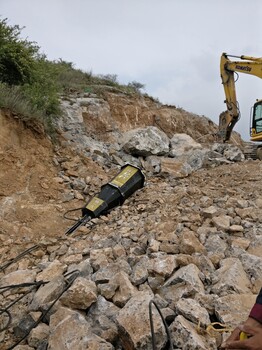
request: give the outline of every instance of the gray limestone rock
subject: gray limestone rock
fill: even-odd
[[[168,286],[177,284],[182,282],[186,283],[191,286],[197,292],[204,292],[204,286],[199,276],[200,276],[200,271],[197,266],[193,264],[189,264],[189,265],[182,267],[178,270],[165,282],[164,287],[168,287]]]
[[[176,306],[176,310],[177,314],[179,314],[183,316],[188,320],[196,324],[200,323],[202,325],[206,326],[210,324],[211,322],[207,310],[199,304],[196,300],[189,298],[181,298],[178,302]]]
[[[171,334],[172,339],[174,346],[178,347],[184,350],[216,350],[217,348],[216,342],[215,338],[207,337],[206,338],[202,335],[197,332],[195,325],[191,322],[187,320],[181,315],[178,315],[175,320],[169,327]]]
[[[201,144],[197,143],[193,138],[186,134],[174,134],[170,141],[171,148],[169,154],[172,157],[179,157],[184,155],[187,153],[191,152],[196,149],[200,149],[202,148]]]
[[[35,282],[35,280],[37,272],[34,270],[27,269],[25,270],[19,270],[12,272],[9,273],[4,276],[1,277],[0,283],[0,287],[4,287],[5,286],[21,284],[26,283],[30,283]],[[20,287],[22,288],[18,288],[9,290],[10,293],[23,293],[28,290],[27,289],[26,287]]]
[[[127,132],[123,135],[122,148],[128,153],[135,155],[147,156],[154,155],[164,155],[168,154],[169,150],[169,139],[167,135],[161,130],[154,126],[147,126],[149,127],[134,129]]]
[[[88,349],[93,350],[97,349],[106,350],[113,350],[113,346],[102,338],[94,334],[90,325],[85,318],[80,312],[71,310],[66,308],[60,308],[56,313],[51,316],[50,321],[50,328],[51,332],[49,337],[48,346],[48,350],[81,350]]]
[[[73,309],[86,309],[95,302],[96,302],[97,298],[97,289],[96,285],[93,281],[86,279],[82,277],[77,277],[71,287],[61,296],[60,300],[62,304]]]
[[[63,276],[60,276],[55,278],[45,285],[39,288],[35,294],[31,303],[28,308],[32,311],[36,311],[40,310],[53,301],[61,294],[66,284],[65,285],[65,280]]]
[[[152,350],[150,325],[149,320],[149,314],[148,309],[150,300],[153,298],[153,294],[147,292],[139,292],[129,300],[126,304],[120,311],[117,317],[117,322],[119,330],[119,333],[124,349],[137,350],[137,349],[144,350]],[[157,312],[153,307],[152,309],[153,313],[153,317],[154,327],[156,338],[157,344],[157,348],[163,348],[166,342],[166,337],[164,327],[159,316]]]
[[[233,327],[235,327],[246,320],[250,312],[250,311],[254,304],[256,299],[256,294],[232,294],[217,298],[215,304],[214,302],[215,313],[219,321],[224,324],[229,324]]]
[[[262,258],[251,254],[245,253],[239,257],[246,272],[250,279],[253,286],[253,289],[255,293],[259,293],[262,283]]]
[[[245,272],[241,263],[238,258],[228,258],[221,261],[221,266],[213,275],[213,284],[212,289],[213,293],[221,296],[226,295],[233,293],[246,294],[250,292],[251,286],[250,280],[248,278],[246,272]]]

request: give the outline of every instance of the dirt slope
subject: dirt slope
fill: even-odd
[[[36,132],[26,127],[25,124],[16,119],[8,112],[2,112],[0,119],[0,198],[1,204],[0,215],[2,222],[1,227],[0,238],[4,245],[8,238],[10,248],[11,243],[21,244],[34,241],[37,242],[40,237],[53,236],[61,235],[66,225],[62,215],[69,205],[63,202],[62,194],[66,190],[65,186],[60,180],[58,176],[61,169],[59,161],[61,159],[65,161],[74,159],[75,155],[68,150],[61,149],[57,146],[52,145],[51,141],[43,135]],[[95,164],[90,160],[85,160],[85,165],[78,156],[78,161],[82,166],[80,173],[84,173],[87,168],[90,176],[96,176],[97,171],[101,171],[100,167]],[[2,261],[9,257],[2,252],[1,256]],[[9,249],[5,246],[4,251]]]
[[[77,177],[89,177],[94,191],[99,190],[101,185],[107,182],[114,172],[105,173],[104,169],[90,159],[82,158],[74,153],[69,149],[52,143],[46,136],[29,128],[22,122],[17,119],[8,111],[2,111],[0,117],[0,200],[1,204],[0,211],[0,217],[2,222],[0,230],[0,240],[3,245],[0,249],[1,263],[16,254],[16,245],[22,245],[19,250],[44,237],[55,237],[62,236],[69,223],[63,217],[64,212],[75,207],[81,207],[85,202],[83,197],[69,201],[64,198],[66,192],[70,189],[66,182],[61,180],[61,170],[66,170],[68,174]],[[233,187],[233,191],[239,190],[248,191],[252,197],[252,183],[250,179],[259,178],[261,171],[261,166],[259,162],[251,162],[252,163],[234,164],[229,167],[220,167],[213,170],[202,171],[189,179],[191,183],[197,181],[196,186],[201,186],[205,183],[206,193],[213,192],[213,186],[218,183],[222,192],[226,192]],[[133,126],[140,126],[132,118],[135,106],[134,102],[126,104],[121,97],[117,100],[108,94],[108,101],[116,119],[116,123],[120,123],[120,116],[122,112],[128,117],[129,129]],[[137,108],[142,116],[143,125],[150,124],[151,120],[155,115],[155,103],[145,111],[139,102]],[[160,107],[157,113],[166,121],[161,124],[164,130],[167,130],[167,120],[164,113],[170,113],[170,109],[166,107]],[[205,124],[197,128],[205,134],[207,131]],[[185,112],[187,122],[191,115]],[[171,109],[171,113],[177,113],[175,109]],[[151,116],[147,119],[145,113]],[[159,191],[157,186],[154,193]],[[145,194],[149,191],[145,188]]]
[[[115,169],[109,170],[96,163],[92,159],[88,159],[59,144],[55,145],[42,134],[28,128],[8,111],[2,111],[0,115],[0,218],[1,222],[0,233],[0,266],[25,249],[43,240],[53,242],[57,250],[58,238],[62,243],[69,240],[73,250],[77,250],[79,246],[85,244],[89,247],[93,243],[107,238],[108,234],[113,235],[114,231],[121,232],[120,223],[124,224],[129,222],[128,218],[132,216],[134,220],[130,225],[138,225],[139,229],[151,233],[169,226],[171,218],[173,227],[182,222],[186,225],[189,220],[188,228],[195,232],[200,223],[197,208],[204,195],[214,201],[229,196],[250,200],[262,195],[262,185],[261,176],[262,164],[258,161],[248,161],[219,166],[213,169],[202,169],[187,178],[172,181],[159,177],[152,177],[147,179],[147,186],[127,201],[122,211],[111,212],[109,218],[105,218],[82,240],[78,242],[64,236],[64,232],[71,224],[62,217],[66,210],[82,206],[85,202],[86,198],[82,195],[83,191],[73,189],[66,177],[70,176],[75,179],[84,178],[90,185],[86,194],[95,192],[114,175]],[[149,126],[153,118],[160,122],[163,128],[167,133],[172,131],[185,132],[191,116],[185,112],[187,120],[182,127],[172,129],[168,123],[170,113],[178,113],[175,109],[171,111],[166,107],[161,107],[157,110],[144,109],[138,105],[141,114],[145,123],[146,115],[150,115]],[[121,112],[129,116],[130,127],[136,124],[136,120],[131,121],[134,105],[128,107],[119,100],[113,100],[113,96],[108,96],[108,102],[116,117],[115,123],[120,123]],[[17,268],[31,268],[39,261],[37,256],[32,259],[6,270],[7,273]],[[139,227],[140,215],[147,217],[147,226]],[[120,215],[122,219],[115,225],[115,218]],[[201,125],[198,126],[198,135],[201,135]],[[192,135],[192,131],[197,125],[193,123],[193,128],[188,132]],[[205,121],[204,133],[208,130]],[[53,248],[49,248],[50,255]],[[73,192],[74,196],[70,197]]]

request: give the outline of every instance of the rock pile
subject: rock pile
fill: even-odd
[[[5,329],[8,318],[8,313],[2,314],[0,338],[2,349],[6,349],[26,335],[26,339],[14,348],[18,350],[110,349],[139,350],[152,349],[149,315],[149,301],[154,300],[162,312],[167,322],[175,349],[188,350],[192,349],[207,350],[217,349],[226,333],[222,334],[206,328],[213,322],[220,322],[232,328],[245,319],[262,284],[262,221],[261,217],[262,201],[261,164],[257,161],[245,160],[241,151],[230,145],[201,145],[185,134],[174,134],[171,138],[154,126],[139,128],[129,131],[114,145],[94,140],[93,149],[86,137],[81,120],[74,126],[75,120],[70,113],[71,124],[65,119],[59,130],[64,138],[64,146],[73,144],[77,155],[72,160],[56,155],[54,161],[60,169],[56,180],[62,187],[59,205],[83,203],[86,195],[93,195],[105,180],[106,176],[101,174],[100,178],[78,176],[82,173],[81,152],[100,164],[115,169],[125,161],[131,161],[143,167],[147,176],[146,187],[137,192],[109,214],[93,220],[89,226],[81,227],[74,235],[49,238],[43,238],[32,251],[3,269],[0,282],[3,292],[0,297],[2,310],[23,295],[21,300],[8,309],[12,316],[11,324]],[[157,310],[153,308],[154,329],[158,349],[164,349],[167,343],[165,329]],[[15,288],[3,288],[10,285],[20,285]]]

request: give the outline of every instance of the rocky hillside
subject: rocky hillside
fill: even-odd
[[[261,162],[245,159],[238,147],[213,143],[217,126],[207,119],[170,106],[165,106],[143,96],[135,97],[108,91],[102,98],[92,94],[64,96],[61,100],[65,117],[57,122],[58,140],[54,143],[37,129],[28,127],[10,112],[1,110],[0,119],[0,216],[1,220],[0,237],[0,300],[1,306],[0,329],[0,349],[41,350],[115,349],[134,350],[152,349],[149,315],[149,301],[154,300],[162,312],[169,327],[174,348],[183,350],[196,349],[207,350],[216,349],[228,333],[215,332],[209,324],[216,322],[224,323],[228,330],[246,318],[262,283]],[[63,234],[74,222],[66,219],[63,213],[81,207],[119,172],[121,165],[127,162],[140,166],[146,175],[146,185],[108,214],[93,220],[70,236]],[[153,318],[158,350],[167,348],[167,337],[160,317],[153,306]],[[82,213],[75,211],[65,216],[75,218]],[[241,138],[235,133],[234,140],[241,146]]]

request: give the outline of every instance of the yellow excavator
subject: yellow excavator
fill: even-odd
[[[221,113],[219,117],[219,130],[218,135],[220,140],[224,142],[229,141],[233,129],[240,117],[239,105],[236,96],[235,81],[235,74],[242,73],[256,76],[262,79],[262,58],[259,58],[247,56],[235,56],[224,53],[221,55],[220,66],[220,72],[226,98],[225,102],[227,107],[226,111]],[[256,101],[251,111],[250,128],[250,140],[256,142],[261,142],[261,146],[256,144],[255,148],[257,149],[257,158],[262,159],[262,99]],[[229,59],[232,57],[238,59],[237,61]]]

